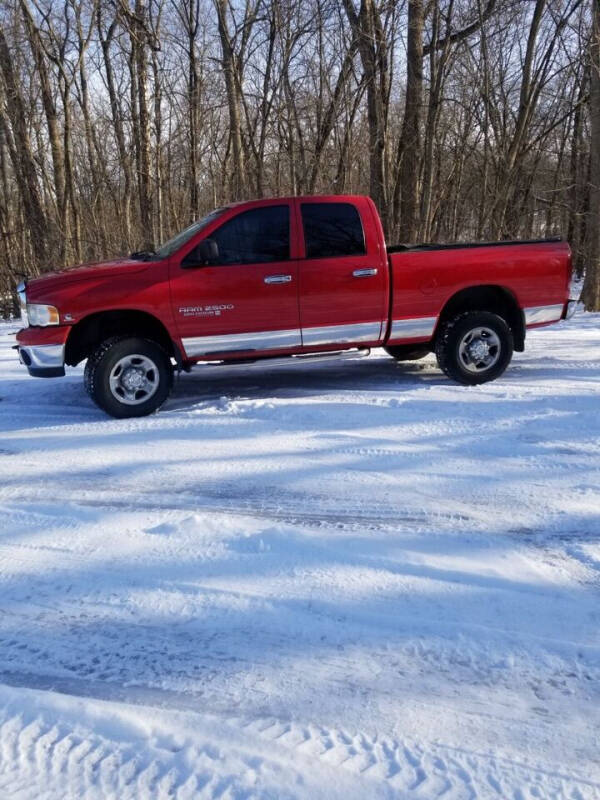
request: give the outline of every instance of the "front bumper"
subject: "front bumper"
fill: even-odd
[[[65,375],[64,360],[64,344],[50,344],[52,345],[28,346],[15,346],[19,354],[19,359],[27,368],[30,375],[36,377],[61,377]]]
[[[21,362],[27,367],[29,374],[35,377],[60,377],[65,375],[65,346],[70,328],[66,326],[53,326],[51,327],[27,327],[18,332],[16,338],[17,342],[16,347]]]

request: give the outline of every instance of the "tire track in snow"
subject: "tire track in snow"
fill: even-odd
[[[448,747],[441,743],[426,743],[382,737],[369,737],[363,733],[351,734],[345,731],[310,725],[300,725],[273,719],[242,723],[252,735],[277,743],[355,774],[386,781],[399,796],[429,798],[472,798],[493,797],[503,800],[513,795],[511,787],[515,785],[522,787],[518,797],[565,798],[600,798],[600,783],[567,774],[548,766],[534,765],[476,752]]]
[[[195,512],[228,516],[232,514],[263,520],[316,527],[365,527],[370,530],[403,529],[413,530],[442,523],[460,525],[474,521],[470,517],[462,513],[399,508],[390,513],[389,508],[350,511],[346,512],[335,509],[322,509],[317,513],[304,510],[316,504],[309,494],[297,500],[299,506],[290,508],[289,496],[282,495],[279,503],[255,502],[242,502],[240,497],[229,503],[220,502],[218,497],[190,495],[186,498],[185,491],[175,496],[165,493],[159,498],[153,490],[148,498],[140,494],[125,499],[95,489],[93,496],[82,494],[80,489],[74,488],[73,493],[52,494],[52,504],[63,509],[69,506],[79,509],[141,511],[149,513],[170,512]],[[15,508],[15,504],[48,504],[47,489],[36,494],[35,489],[26,494],[21,492],[5,492],[3,511],[6,516],[17,516],[25,520],[24,514],[32,514],[29,522],[38,523],[44,514],[36,511],[27,512],[26,508]]]
[[[76,733],[63,722],[56,722],[40,714],[24,725],[21,716],[9,717],[0,727],[0,793],[12,800],[38,798],[118,798],[122,800],[145,798],[185,798],[230,796],[249,796],[259,777],[249,757],[223,764],[222,752],[208,745],[203,747],[189,746],[178,752],[178,748],[131,741],[112,741],[89,730]],[[266,785],[264,797],[273,796]],[[236,768],[227,773],[227,766]]]
[[[537,797],[558,800],[562,798],[594,799],[600,797],[600,784],[576,775],[547,767],[433,743],[353,733],[345,730],[275,719],[219,718],[187,712],[178,733],[173,712],[154,712],[145,706],[132,711],[115,703],[95,703],[87,711],[72,697],[59,701],[67,713],[58,715],[51,696],[46,704],[42,693],[36,692],[34,707],[0,717],[0,792],[13,800],[36,798],[120,798],[176,798],[301,798],[334,797],[357,798],[420,798],[424,800],[472,800],[479,798]],[[322,794],[308,780],[298,781],[298,775],[328,776],[328,790]],[[78,703],[76,723],[71,725],[69,703]],[[512,793],[514,785],[521,787],[519,796]],[[210,728],[212,735],[207,741],[204,732]]]
[[[150,492],[152,499],[141,494],[125,500],[103,490],[95,490],[92,497],[76,488],[72,493],[52,494],[52,506],[62,509],[62,525],[75,529],[81,525],[81,512],[141,511],[149,514],[172,513],[203,513],[226,518],[232,516],[317,529],[359,530],[377,532],[392,531],[396,532],[467,533],[489,532],[489,519],[486,515],[474,516],[468,512],[397,508],[390,512],[389,508],[344,511],[322,508],[317,513],[305,510],[316,504],[315,499],[308,494],[296,505],[283,495],[278,503],[243,501],[238,497],[230,503],[218,502],[218,497],[189,495],[185,492],[174,495],[164,494],[159,499],[154,491]],[[569,530],[560,514],[554,519],[546,519],[543,527],[539,528],[524,525],[509,527],[498,534],[539,548],[546,543],[584,543],[590,541],[590,534],[577,519],[573,523],[573,528]],[[56,522],[56,514],[35,509],[35,502],[49,509],[46,491],[41,491],[37,496],[33,489],[30,493],[6,492],[0,512],[7,523],[40,526],[47,521]],[[37,546],[22,544],[23,548],[37,549]],[[68,515],[69,507],[73,512],[71,520]]]
[[[93,733],[69,730],[68,720],[54,719],[43,714],[28,715],[27,710],[0,720],[0,791],[6,789],[12,798],[27,797],[15,789],[22,772],[34,770],[41,783],[68,774],[70,787],[79,787],[73,797],[95,797],[94,788],[100,782],[109,795],[121,798],[186,797],[217,797],[230,788],[230,797],[285,797],[262,786],[256,793],[240,794],[244,785],[260,786],[265,762],[271,759],[306,776],[317,764],[340,773],[361,781],[342,796],[358,799],[370,797],[472,800],[479,798],[537,797],[558,800],[565,798],[596,800],[600,797],[600,784],[575,768],[571,771],[545,765],[447,745],[440,741],[426,742],[407,737],[382,736],[271,717],[249,717],[198,714],[194,709],[197,699],[174,692],[116,687],[107,694],[108,687],[99,683],[86,691],[74,684],[75,694],[57,695],[49,692],[49,698],[60,696],[68,703],[92,703],[106,709],[118,732],[127,727],[126,717],[119,721],[120,709],[135,710],[144,717],[183,711],[188,722],[193,719],[215,731],[215,738],[183,744],[174,743],[171,728],[153,730],[152,745],[130,735],[114,740]],[[68,685],[48,680],[44,689],[34,688],[35,695],[46,695],[46,689],[68,692]],[[231,757],[222,742],[231,742],[235,747],[236,768],[226,772]],[[317,796],[301,789],[284,796],[312,799]],[[47,797],[60,797],[53,788]],[[514,786],[519,786],[521,794],[513,795]],[[102,700],[96,699],[95,692],[103,692]]]
[[[336,780],[333,766],[315,764],[315,778],[301,776],[294,762],[294,753],[276,745],[267,753],[267,742],[245,744],[235,721],[224,721],[189,712],[184,716],[148,708],[136,708],[110,703],[87,702],[39,692],[30,692],[22,699],[26,708],[15,713],[16,696],[0,709],[0,795],[14,800],[55,800],[93,800],[97,798],[127,800],[227,798],[277,800],[341,798],[393,798],[388,786],[360,778]],[[5,699],[7,690],[0,686],[0,695]],[[339,792],[330,788],[339,785]]]

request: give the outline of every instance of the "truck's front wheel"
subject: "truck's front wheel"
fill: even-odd
[[[449,377],[463,384],[474,385],[493,380],[504,372],[511,360],[513,352],[513,338],[511,330],[503,318],[493,313],[485,311],[474,311],[464,313],[444,323],[437,336],[435,352],[439,366]]]
[[[154,341],[136,337],[113,337],[104,341],[88,359],[84,374],[84,385],[89,395],[100,408],[110,415],[117,418],[138,417],[150,414],[159,408],[168,397],[172,384],[173,370],[167,353]]]

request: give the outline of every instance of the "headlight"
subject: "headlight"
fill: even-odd
[[[39,304],[27,304],[26,309],[27,317],[30,325],[37,326],[42,326],[59,325],[59,313],[55,306]]]

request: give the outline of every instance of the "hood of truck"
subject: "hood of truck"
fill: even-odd
[[[47,273],[39,277],[28,280],[26,289],[28,302],[32,301],[65,286],[83,281],[118,277],[122,275],[129,275],[146,270],[151,262],[144,261],[128,258],[122,258],[103,262],[92,262],[78,265]]]

